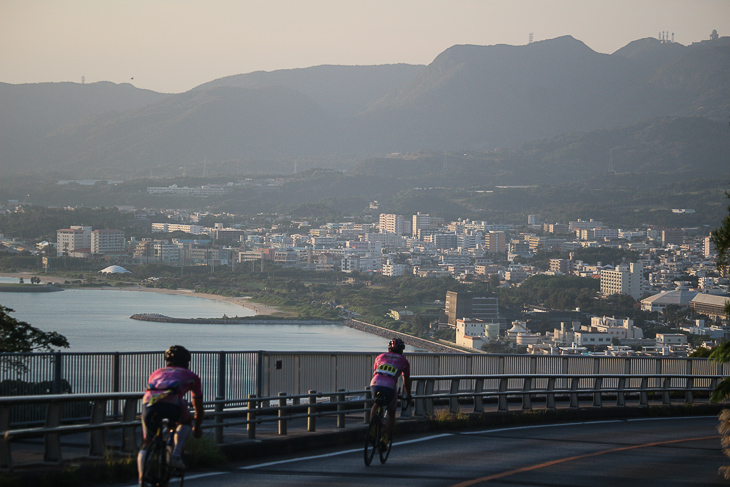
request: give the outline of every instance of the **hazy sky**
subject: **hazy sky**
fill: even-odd
[[[611,53],[638,38],[657,37],[660,31],[674,32],[674,40],[685,45],[707,39],[714,28],[722,36],[730,36],[730,0],[0,0],[0,82],[15,83],[72,81],[89,83],[98,81],[129,82],[138,87],[169,93],[186,91],[202,83],[228,75],[329,64],[362,65],[398,63],[427,64],[448,47],[457,44],[493,45],[497,44],[526,45],[531,32],[535,41],[571,35],[599,53]]]

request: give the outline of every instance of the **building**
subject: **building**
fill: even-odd
[[[481,320],[488,323],[499,323],[499,312],[498,299],[495,295],[487,293],[479,293],[448,291],[446,295],[445,308],[445,312],[448,317],[448,322],[451,327],[456,327],[456,320],[461,319],[468,318]]]
[[[187,233],[195,235],[199,235],[204,233],[204,227],[197,225],[180,224],[166,223],[152,223],[152,233],[162,232],[169,233],[178,231]]]
[[[684,232],[682,229],[668,229],[662,231],[662,246],[675,245],[682,245],[683,242]]]
[[[125,251],[125,235],[122,230],[114,229],[100,229],[91,232],[91,237],[90,248],[92,254],[115,255],[122,255]]]
[[[568,259],[550,259],[550,272],[558,273],[566,275],[570,273],[572,269],[572,261]]]
[[[456,321],[456,341],[457,345],[480,350],[482,346],[492,340],[497,340],[499,336],[499,323],[487,323],[479,319],[463,318]]]
[[[631,296],[635,299],[639,299],[643,293],[644,278],[643,277],[643,265],[640,263],[632,263],[627,265],[625,264],[620,265],[614,270],[602,270],[600,276],[600,285],[601,293],[605,296],[616,294],[623,294]]]
[[[730,303],[730,297],[702,293],[698,293],[690,302],[690,307],[698,313],[703,314],[716,319],[727,319],[728,315],[725,310],[726,306]]]
[[[641,300],[641,307],[642,311],[657,312],[663,312],[667,305],[676,305],[682,308],[687,308],[698,293],[696,291],[692,291],[685,289],[677,289],[679,290],[665,291]]]
[[[379,221],[379,227],[380,233],[388,233],[400,235],[405,235],[409,233],[409,223],[403,215],[391,214],[380,214]]]
[[[419,212],[415,215],[413,215],[412,222],[412,228],[411,235],[417,238],[419,234],[419,230],[423,229],[427,229],[431,227],[431,218],[429,214],[423,214]]]
[[[591,318],[591,331],[608,334],[620,340],[638,340],[643,339],[643,329],[634,326],[633,320],[629,319],[618,319],[606,317],[600,317],[595,316]]]
[[[74,256],[74,254],[89,254],[91,251],[91,237],[92,227],[88,226],[72,226],[68,229],[61,229],[57,230],[57,256]]]
[[[489,231],[485,236],[485,242],[484,247],[487,252],[492,254],[499,253],[505,253],[507,250],[507,246],[506,233],[501,231]]]

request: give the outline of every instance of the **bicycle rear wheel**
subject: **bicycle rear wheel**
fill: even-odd
[[[388,441],[387,448],[383,448],[382,445],[379,451],[379,457],[381,464],[384,464],[387,460],[389,456],[391,449],[393,440],[392,435],[388,438]]]
[[[143,487],[167,487],[169,480],[169,471],[167,467],[166,446],[160,437],[156,437],[149,446],[146,456],[143,472]]]
[[[371,419],[369,427],[366,436],[364,448],[364,461],[366,466],[370,465],[375,454],[378,449],[381,431],[380,430],[380,420],[378,415],[374,415]]]

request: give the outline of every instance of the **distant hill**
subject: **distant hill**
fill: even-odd
[[[572,143],[569,134],[615,129],[642,130],[640,122],[668,117],[698,117],[707,121],[726,121],[730,110],[730,37],[686,46],[649,39],[637,40],[610,55],[596,53],[574,38],[567,36],[522,46],[453,46],[442,53],[428,66],[329,66],[244,74],[212,81],[183,94],[165,95],[109,83],[77,84],[0,85],[0,171],[11,173],[53,171],[66,177],[126,178],[180,174],[238,174],[288,172],[315,167],[347,169],[362,160],[391,153],[504,151],[538,140],[564,136],[564,143]],[[578,148],[539,155],[541,143],[536,143],[533,163],[550,161],[574,174],[593,173],[596,161],[605,162],[609,148],[618,156],[620,148],[609,143],[596,144],[598,152],[572,156]],[[673,138],[659,138],[652,153],[650,138],[660,135],[650,131],[622,137],[648,139],[642,150],[643,160],[666,160],[664,143],[673,143]],[[685,130],[700,130],[701,120],[687,120]],[[717,145],[697,148],[711,155],[719,151]],[[506,180],[511,168],[504,166]]]

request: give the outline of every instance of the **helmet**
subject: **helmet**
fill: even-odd
[[[185,347],[177,345],[173,345],[166,350],[164,354],[165,360],[168,365],[179,366],[186,367],[187,368],[191,359],[191,354]]]
[[[403,353],[403,352],[405,348],[405,344],[402,339],[398,338],[393,338],[389,343],[388,347],[388,351],[390,352],[399,353]]]

